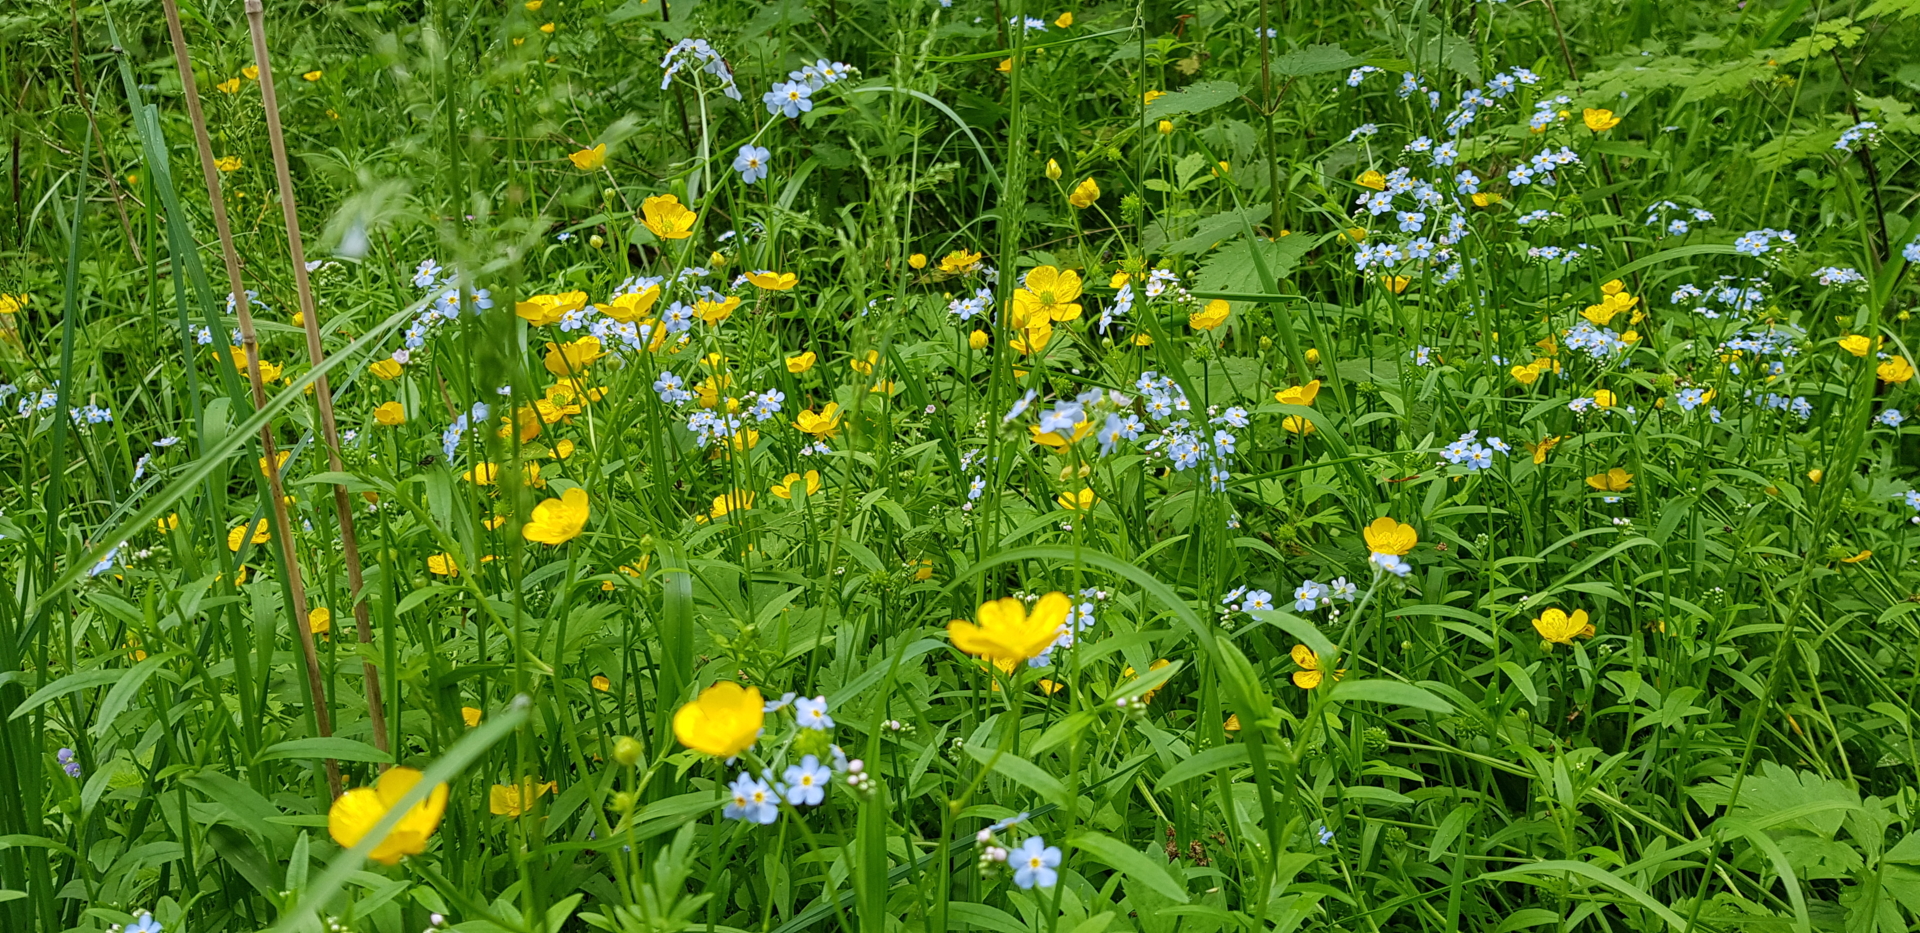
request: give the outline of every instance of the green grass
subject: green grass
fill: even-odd
[[[981,0],[455,3],[267,4],[262,75],[241,4],[190,0],[180,15],[205,122],[192,119],[159,4],[36,5],[0,12],[6,175],[0,208],[0,929],[52,933],[155,920],[169,931],[676,931],[1776,930],[1893,933],[1920,925],[1920,656],[1912,377],[1920,10],[1909,2],[1293,4],[1199,0],[1050,9]],[[988,601],[1058,592],[1093,619],[1040,665],[993,666],[957,647]],[[805,729],[790,704],[730,763],[675,717],[717,682],[826,701],[832,729]],[[780,802],[764,824],[723,813],[736,778],[783,774],[812,754],[831,771],[820,804]],[[229,254],[249,291],[266,404],[230,355]],[[394,764],[426,774],[371,832],[342,835],[347,813]],[[846,65],[790,120],[760,97],[819,60]],[[662,85],[662,58],[683,38],[711,42],[744,100],[694,62]],[[444,781],[444,812],[394,866],[368,858],[419,822],[405,813]],[[1056,877],[1039,885],[993,855],[1037,839],[1060,850]],[[261,79],[272,77],[293,188],[281,193]],[[671,194],[697,214],[686,238],[665,236],[656,197]],[[303,295],[280,197],[295,203],[312,284]],[[202,131],[232,230],[220,236],[203,176]],[[634,318],[612,299],[658,282],[660,297]],[[771,153],[753,184],[732,167],[744,145]],[[572,489],[590,502],[578,534],[556,511]],[[1418,537],[1403,549],[1368,527],[1384,515]],[[263,436],[288,456],[275,485],[261,470]],[[832,402],[839,421],[817,436],[794,424]],[[1554,632],[1552,610],[1585,613],[1593,632]],[[760,269],[794,274],[790,290],[735,279]]]

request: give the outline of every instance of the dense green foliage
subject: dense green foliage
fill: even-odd
[[[180,46],[154,0],[0,9],[7,184],[0,206],[0,894],[5,931],[867,931],[1911,930],[1920,925],[1920,579],[1912,316],[1920,251],[1920,2],[1536,2],[1363,5],[1180,0],[1037,9],[1027,0],[626,0],[271,2],[255,24],[236,0],[182,0]]]

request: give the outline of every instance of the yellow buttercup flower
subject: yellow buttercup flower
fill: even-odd
[[[566,490],[560,499],[547,499],[535,506],[530,519],[523,527],[523,537],[528,541],[553,545],[563,544],[579,535],[590,517],[589,495],[578,486]]]
[[[947,631],[955,647],[968,654],[999,664],[1016,664],[1038,656],[1050,648],[1063,630],[1072,604],[1064,593],[1052,592],[1040,598],[1029,611],[1022,599],[1013,596],[984,603],[978,609],[978,624],[962,620],[951,621]]]
[[[567,314],[584,308],[588,298],[584,291],[573,291],[564,293],[533,295],[523,301],[517,302],[515,308],[516,315],[536,327],[557,324]]]
[[[596,674],[590,680],[590,686],[595,690],[601,692],[610,692],[612,687],[610,679],[605,674]]]
[[[1849,335],[1838,339],[1837,344],[1855,357],[1865,357],[1872,349],[1872,341],[1864,335]]]
[[[789,373],[796,374],[804,373],[812,369],[817,360],[816,354],[810,350],[794,356],[786,358],[785,364]]]
[[[1150,90],[1143,93],[1143,105],[1150,105],[1155,101],[1166,96],[1167,92],[1162,90]]]
[[[242,167],[243,163],[241,158],[236,156],[226,156],[215,159],[215,167],[221,172],[228,173],[235,171]]]
[[[242,69],[243,76],[249,80],[258,80],[260,72],[258,66],[249,65]]]
[[[474,707],[470,707],[462,706],[462,718],[466,726],[470,728],[477,727],[480,723],[482,719],[482,710]]]
[[[762,270],[746,273],[746,277],[750,283],[763,290],[776,291],[783,291],[791,289],[797,284],[797,276],[790,272],[775,272]]]
[[[280,450],[275,453],[274,470],[279,472],[284,469],[291,455],[290,451]],[[263,476],[269,473],[267,458],[263,456],[257,459],[257,464]]]
[[[910,268],[917,270],[924,270],[928,264],[928,258],[925,254],[919,253],[914,253],[909,257],[908,262]]]
[[[346,849],[357,845],[422,778],[420,770],[396,766],[383,774],[373,786],[350,789],[332,802],[328,817],[329,832],[334,841]],[[444,813],[448,796],[448,786],[440,783],[432,789],[424,800],[406,812],[369,854],[374,860],[390,866],[398,863],[402,857],[424,852]]]
[[[1618,399],[1615,393],[1609,390],[1603,389],[1599,389],[1594,392],[1592,397],[1596,405],[1600,407],[1607,408],[1613,407],[1618,403]]]
[[[773,495],[780,498],[790,500],[793,492],[792,486],[796,483],[802,481],[802,476],[798,473],[787,473],[782,481],[773,485],[770,490]],[[818,470],[808,470],[804,477],[804,492],[810,497],[819,492],[822,487],[821,479]]]
[[[1895,356],[1880,364],[1877,368],[1878,379],[1888,383],[1904,383],[1913,379],[1916,370],[1904,356]]]
[[[1170,135],[1174,129],[1174,125],[1171,120],[1161,119],[1158,123],[1156,128],[1159,134],[1164,135]]]
[[[736,489],[713,498],[709,514],[710,518],[716,520],[734,512],[751,509],[756,496],[752,491]]]
[[[1289,433],[1305,435],[1314,433],[1317,429],[1311,420],[1299,415],[1289,415],[1282,419],[1282,428]]]
[[[1097,201],[1101,195],[1101,191],[1095,180],[1089,177],[1078,184],[1070,194],[1068,199],[1070,204],[1077,209],[1085,209]]]
[[[1537,443],[1533,442],[1523,442],[1525,446],[1532,455],[1532,462],[1537,465],[1543,463],[1550,452],[1563,438],[1559,436],[1548,436]]]
[[[1054,25],[1059,28],[1068,28],[1074,23],[1074,16],[1072,11],[1063,12],[1055,21]]]
[[[1363,536],[1371,553],[1404,556],[1417,545],[1419,538],[1414,528],[1387,516],[1382,516],[1375,520],[1363,530]]]
[[[513,818],[519,817],[532,807],[533,802],[542,796],[557,789],[557,782],[535,783],[529,778],[516,785],[499,784],[490,787],[489,807],[491,814]]]
[[[1589,623],[1586,610],[1577,610],[1570,615],[1559,608],[1549,608],[1532,621],[1532,625],[1544,640],[1550,643],[1570,645],[1574,637],[1591,638],[1597,633],[1595,627]]]
[[[1359,186],[1378,191],[1386,189],[1386,176],[1376,170],[1369,169],[1360,175],[1355,182]]]
[[[1291,651],[1291,658],[1300,669],[1291,675],[1292,682],[1298,687],[1305,690],[1311,690],[1319,686],[1324,677],[1317,654],[1305,646],[1296,644]],[[1334,671],[1334,677],[1337,681],[1345,670]]]
[[[1523,385],[1532,385],[1539,379],[1542,370],[1531,364],[1516,364],[1509,369],[1510,374]]]
[[[1081,316],[1082,306],[1076,302],[1082,292],[1081,277],[1072,270],[1062,271],[1051,265],[1041,265],[1029,271],[1023,281],[1024,287],[1016,290],[1013,297],[1010,326],[1023,329],[1032,326],[1040,317],[1052,321],[1064,321],[1076,319]]]
[[[1615,467],[1605,472],[1586,477],[1587,484],[1592,488],[1598,491],[1616,493],[1623,492],[1630,488],[1633,475],[1621,468]]]
[[[445,576],[457,576],[459,571],[455,559],[451,554],[445,552],[428,556],[427,565],[430,572],[436,575]]]
[[[985,349],[988,345],[990,340],[989,336],[985,331],[976,329],[970,332],[968,336],[968,344],[970,349],[977,350]]]
[[[1189,318],[1189,326],[1198,331],[1212,331],[1222,325],[1230,314],[1230,303],[1221,299],[1213,299],[1201,310],[1192,313]]]
[[[469,470],[462,474],[462,478],[479,486],[494,485],[498,477],[499,469],[496,465],[489,462],[483,462],[475,465]]]
[[[957,275],[977,271],[981,266],[982,254],[962,249],[958,249],[951,252],[941,259],[938,265],[939,271],[946,274]]]
[[[303,79],[309,82],[317,82],[323,77],[324,73],[322,70],[316,69],[302,75]]]
[[[180,520],[178,513],[171,513],[166,518],[160,519],[156,519],[155,524],[157,532],[164,534],[179,528]]]
[[[828,402],[817,414],[809,408],[798,413],[795,425],[800,431],[823,439],[835,436],[839,430],[841,418],[840,406],[833,402]]]
[[[739,296],[729,296],[721,301],[703,299],[695,302],[695,313],[702,321],[710,326],[716,326],[728,319],[741,303]]]
[[[241,86],[243,81],[237,76],[219,83],[215,86],[222,92],[230,95],[237,93]]]
[[[686,747],[711,756],[731,759],[752,746],[760,734],[764,721],[763,700],[758,688],[723,681],[705,689],[697,699],[680,707],[674,715],[673,726],[676,738]]]
[[[398,401],[388,401],[377,407],[374,412],[375,418],[378,423],[385,426],[397,426],[403,424],[407,420],[404,408]]]
[[[1062,177],[1062,170],[1058,163],[1055,159],[1049,158],[1044,171],[1045,176],[1051,180],[1057,180]]]
[[[1869,549],[1864,549],[1853,555],[1841,559],[1841,562],[1849,564],[1857,564],[1865,561],[1871,557],[1873,552]]]
[[[1592,131],[1597,133],[1608,130],[1618,125],[1622,121],[1609,109],[1587,108],[1583,113],[1583,119],[1587,127]]]
[[[1591,305],[1582,311],[1582,317],[1599,326],[1608,326],[1613,318],[1622,312],[1631,310],[1638,305],[1640,299],[1624,292],[1616,292],[1608,295],[1598,304]]]
[[[329,608],[323,606],[312,609],[308,616],[308,627],[311,634],[318,635],[324,635],[330,633],[331,623],[331,613]]]
[[[1084,488],[1075,492],[1063,492],[1057,497],[1056,501],[1062,509],[1073,511],[1088,511],[1099,501],[1094,491],[1090,488]]]
[[[268,520],[262,517],[250,530],[248,523],[243,523],[230,530],[227,540],[227,546],[231,552],[238,552],[244,544],[250,540],[253,545],[264,544],[272,538]]]
[[[584,171],[591,171],[599,169],[606,163],[606,146],[603,142],[590,148],[584,148],[569,154],[568,158],[577,169]]]
[[[580,374],[592,363],[605,355],[598,337],[587,335],[566,344],[548,343],[544,363],[545,369],[555,376],[568,377]]]
[[[643,203],[643,223],[650,232],[662,239],[684,239],[692,236],[692,231],[697,215],[680,203],[676,195],[665,194],[647,198]]]
[[[400,376],[403,371],[403,364],[393,359],[389,358],[371,364],[369,368],[374,375],[384,380],[391,380]]]
[[[1043,432],[1038,425],[1030,425],[1029,430],[1034,443],[1046,446],[1058,452],[1063,452],[1070,446],[1077,443],[1091,435],[1093,428],[1092,421],[1083,419],[1075,424],[1070,435],[1064,437],[1056,432]]]
[[[1304,385],[1298,386],[1291,386],[1276,392],[1274,397],[1275,401],[1285,404],[1305,406],[1310,406],[1314,403],[1322,381],[1315,379]]]

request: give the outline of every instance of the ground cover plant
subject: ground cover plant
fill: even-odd
[[[995,931],[1908,930],[1920,925],[1920,591],[1914,349],[1920,6],[1910,1],[1342,3],[1199,0],[1038,7],[1032,0],[422,0],[325,3],[117,0],[0,9],[8,175],[0,226],[0,927],[10,931]]]

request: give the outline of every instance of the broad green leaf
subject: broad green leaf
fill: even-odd
[[[1167,93],[1146,105],[1144,119],[1150,122],[1176,115],[1198,113],[1220,106],[1239,98],[1243,92],[1239,84],[1229,81],[1202,81],[1180,90]]]
[[[1419,708],[1441,713],[1453,713],[1452,704],[1423,688],[1410,684],[1374,678],[1344,680],[1336,684],[1332,692],[1332,699],[1343,702],[1370,702]]]
[[[117,681],[126,673],[126,669],[112,668],[87,670],[70,674],[43,687],[30,696],[10,713],[9,720],[17,719],[60,697],[82,690],[102,686]]]
[[[1019,756],[969,744],[962,747],[968,755],[995,772],[1037,793],[1046,801],[1064,806],[1067,795],[1065,788],[1058,779],[1039,766]]]
[[[295,739],[281,742],[265,749],[256,757],[256,761],[295,759],[331,759],[339,761],[390,763],[394,760],[391,755],[365,743],[337,736]]]
[[[1247,746],[1238,742],[1207,749],[1189,757],[1168,769],[1155,784],[1155,791],[1163,791],[1179,783],[1209,774],[1222,768],[1233,767],[1248,764],[1249,756]]]
[[[1270,65],[1271,73],[1278,76],[1298,77],[1350,69],[1364,63],[1364,59],[1351,55],[1337,45],[1318,44],[1281,55],[1273,59]]]
[[[1069,845],[1081,850],[1101,862],[1117,870],[1131,882],[1145,886],[1160,895],[1180,903],[1188,903],[1189,897],[1184,885],[1170,875],[1164,861],[1159,862],[1120,841],[1100,833],[1088,831],[1069,837]]]

